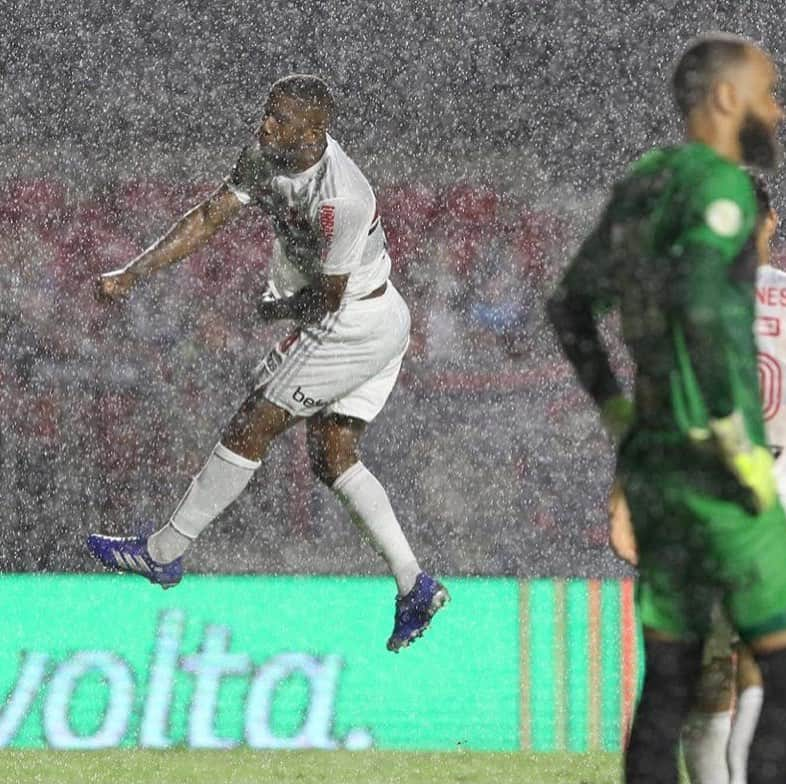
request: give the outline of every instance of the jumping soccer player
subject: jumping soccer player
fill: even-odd
[[[712,609],[718,599],[741,637],[752,650],[763,676],[764,700],[749,759],[749,784],[782,781],[786,760],[783,730],[786,714],[786,518],[777,498],[772,457],[765,444],[753,331],[754,311],[756,203],[751,179],[740,164],[774,167],[778,149],[776,134],[783,115],[774,93],[778,74],[768,54],[747,39],[719,34],[693,40],[681,57],[673,75],[673,95],[687,129],[687,143],[647,153],[617,185],[596,230],[584,242],[549,303],[549,311],[561,343],[580,380],[600,408],[602,421],[618,442],[618,478],[629,506],[640,560],[636,604],[644,630],[646,673],[624,760],[627,784],[677,784],[677,742],[700,674],[702,645],[710,626]],[[596,328],[600,308],[620,309],[624,340],[636,365],[635,406],[623,396]]]
[[[263,319],[292,319],[298,327],[268,353],[258,367],[253,390],[230,421],[216,447],[167,522],[152,535],[117,538],[94,534],[87,539],[90,552],[108,568],[137,573],[167,589],[179,583],[183,573],[182,556],[201,531],[240,495],[261,463],[272,439],[305,418],[311,469],[335,494],[387,562],[398,584],[394,628],[386,647],[396,652],[420,636],[450,596],[444,586],[421,570],[395,516],[384,488],[360,460],[359,445],[367,424],[380,412],[395,384],[409,340],[410,318],[407,306],[388,278],[391,265],[373,191],[362,173],[327,131],[334,112],[334,101],[326,84],[319,77],[294,74],[273,83],[254,144],[243,149],[231,175],[217,190],[178,221],[165,236],[121,269],[100,276],[97,292],[101,299],[122,300],[139,280],[190,255],[246,205],[257,206],[272,217],[276,238],[268,285],[257,310]]]

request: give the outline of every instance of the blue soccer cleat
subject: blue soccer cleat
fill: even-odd
[[[416,639],[421,636],[428,627],[432,618],[450,599],[447,589],[439,582],[424,572],[420,572],[417,577],[414,587],[404,596],[397,596],[394,629],[387,643],[387,649],[396,652],[408,646]]]
[[[182,557],[166,564],[161,564],[153,560],[147,551],[147,536],[121,537],[114,537],[97,534],[89,534],[87,541],[87,546],[92,555],[110,570],[135,573],[145,577],[152,583],[159,585],[165,589],[173,587],[181,581],[183,573]]]

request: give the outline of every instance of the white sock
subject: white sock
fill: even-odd
[[[366,533],[377,551],[385,558],[396,580],[399,595],[406,595],[413,587],[420,569],[394,513],[385,490],[376,478],[361,462],[357,462],[336,479],[331,488],[347,509],[354,522]]]
[[[168,563],[184,554],[192,541],[225,509],[240,495],[261,463],[249,460],[218,443],[200,472],[194,479],[167,524],[148,539],[148,550],[152,558],[159,563]]]
[[[763,688],[757,685],[748,687],[739,693],[727,749],[728,764],[730,775],[730,784],[746,784],[747,778],[746,774],[747,768],[748,754],[760,713],[763,699]]]
[[[686,722],[682,734],[682,745],[685,762],[691,784],[729,784],[728,770],[726,760],[726,752],[731,726],[731,711],[715,713],[691,713]]]

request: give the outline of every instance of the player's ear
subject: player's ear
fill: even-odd
[[[770,209],[765,219],[765,229],[768,241],[770,241],[776,232],[779,220],[777,214],[773,208]]]
[[[737,87],[732,80],[723,79],[716,82],[712,87],[710,94],[710,100],[715,110],[725,115],[736,114],[739,97]]]

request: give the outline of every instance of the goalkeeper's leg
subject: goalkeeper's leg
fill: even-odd
[[[784,742],[784,727],[786,727],[786,631],[771,635],[771,644],[757,640],[752,642],[755,658],[761,672],[763,693],[763,700],[760,714],[749,753],[748,768],[748,784],[773,784],[783,782],[786,769],[786,742]]]
[[[701,669],[701,643],[661,639],[645,631],[645,674],[642,692],[636,711],[628,745],[625,754],[625,784],[678,784],[678,749],[681,729],[693,703],[695,688]]]

